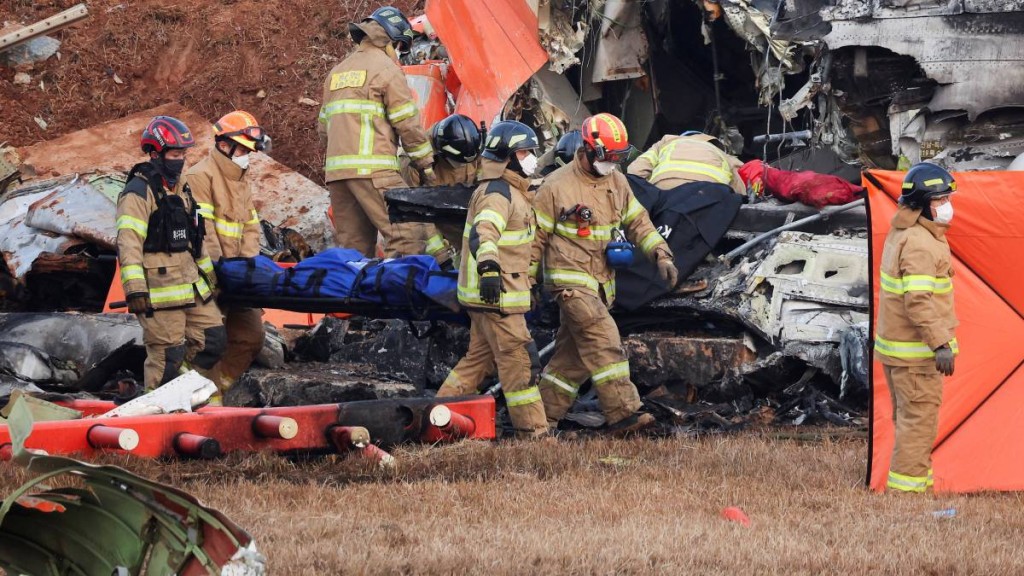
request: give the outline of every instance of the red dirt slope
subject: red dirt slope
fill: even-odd
[[[317,107],[297,103],[300,98],[320,99],[322,81],[328,71],[351,47],[346,25],[352,18],[361,18],[383,3],[366,0],[89,0],[90,19],[53,35],[62,42],[59,59],[54,57],[27,70],[33,81],[27,86],[12,83],[17,70],[0,66],[0,140],[21,147],[166,103],[179,102],[211,121],[234,108],[248,109],[267,127],[274,139],[273,158],[321,183],[323,154],[315,130]],[[0,29],[4,22],[29,24],[75,5],[77,0],[8,0],[0,3]],[[409,14],[422,13],[422,0],[396,0],[392,3]],[[38,115],[49,125],[44,132],[33,119]]]

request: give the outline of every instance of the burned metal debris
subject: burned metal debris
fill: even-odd
[[[10,418],[14,460],[35,476],[6,498],[0,510],[0,567],[12,574],[117,574],[136,575],[217,573],[256,576],[265,573],[266,559],[258,552],[251,536],[221,513],[203,505],[193,496],[179,489],[145,479],[117,467],[91,465],[69,458],[44,455],[25,450],[24,445],[32,430],[32,417],[22,398],[12,407]],[[68,487],[49,488],[47,484],[62,477],[73,480]]]

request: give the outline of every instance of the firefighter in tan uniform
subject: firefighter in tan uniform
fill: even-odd
[[[270,140],[252,115],[243,111],[234,111],[219,119],[214,126],[215,145],[207,157],[189,170],[185,177],[205,223],[204,245],[207,254],[214,262],[223,258],[252,257],[259,255],[261,227],[250,189],[249,181],[246,177],[251,153],[266,150]],[[227,334],[227,344],[223,356],[212,372],[220,393],[225,393],[249,367],[262,348],[265,336],[261,310],[238,306],[221,307]],[[210,402],[215,405],[221,401],[221,396],[215,395]]]
[[[481,145],[481,134],[473,120],[461,114],[452,114],[433,125],[430,134],[432,147],[435,152],[434,162],[432,167],[435,175],[434,186],[453,186],[459,184],[475,186],[478,180],[479,160],[478,156]],[[440,233],[426,239],[426,252],[431,253],[462,244],[463,227],[438,225],[437,229]],[[407,154],[402,157],[402,176],[411,187],[423,186],[423,180],[418,171],[413,169]]]
[[[608,310],[615,297],[615,274],[606,259],[605,249],[620,231],[649,258],[656,262],[661,276],[671,287],[677,283],[678,275],[670,249],[654,227],[646,211],[635,198],[624,175],[617,171],[618,163],[626,159],[631,149],[625,127],[619,119],[609,114],[598,114],[587,119],[583,125],[584,144],[572,162],[549,175],[540,189],[534,205],[538,224],[532,259],[533,263],[543,262],[544,287],[552,294],[560,309],[560,322],[554,354],[542,373],[541,392],[549,425],[554,428],[573,403],[583,382],[591,378],[611,432],[624,433],[646,427],[655,421],[651,415],[639,412],[641,404],[637,389],[631,382],[628,362],[622,350],[619,332]]]
[[[439,397],[474,393],[485,378],[497,370],[516,436],[529,438],[546,435],[548,428],[540,391],[537,385],[540,363],[536,347],[526,325],[525,316],[531,306],[531,250],[536,226],[528,178],[535,172],[537,159],[534,153],[538,145],[534,131],[524,124],[512,120],[495,123],[488,134],[481,161],[482,184],[475,190],[470,203],[460,263],[458,297],[461,304],[468,309],[471,320],[470,344],[467,353],[448,376],[438,393]]]
[[[877,358],[883,365],[892,400],[895,442],[887,484],[888,488],[905,492],[924,492],[932,485],[931,452],[937,436],[938,414],[942,396],[943,375],[952,376],[954,369],[954,358],[959,352],[954,330],[958,324],[954,309],[950,248],[944,236],[954,215],[950,197],[956,190],[956,183],[947,171],[933,164],[921,163],[912,168],[905,177],[899,207],[884,245],[881,263],[877,326],[874,350]]]
[[[350,24],[349,30],[358,48],[332,70],[325,81],[318,130],[327,143],[325,170],[335,222],[335,241],[340,246],[358,250],[368,257],[374,257],[378,230],[383,235],[387,257],[425,253],[424,239],[437,234],[431,225],[416,223],[392,224],[389,220],[383,194],[389,188],[407,186],[399,172],[398,147],[399,137],[405,152],[431,185],[434,180],[431,145],[420,124],[419,113],[403,72],[397,62],[399,49],[407,48],[412,38],[411,27],[403,14],[395,8],[384,6],[358,24]],[[451,257],[443,247],[430,254],[442,263]]]
[[[224,350],[226,336],[220,313],[212,299],[215,280],[211,258],[205,254],[198,211],[187,186],[180,178],[185,162],[185,151],[196,143],[190,131],[179,119],[159,115],[144,129],[141,139],[142,151],[150,156],[150,161],[134,165],[117,203],[117,245],[121,279],[130,311],[139,317],[147,356],[144,367],[144,386],[149,391],[173,379],[191,365],[208,378]]]
[[[678,136],[674,135],[667,135],[629,165],[627,173],[646,179],[660,189],[667,190],[692,182],[714,182],[729,185],[739,194],[746,194],[746,188],[737,170],[743,165],[738,158],[728,154],[716,146],[717,138],[702,133],[690,131]]]

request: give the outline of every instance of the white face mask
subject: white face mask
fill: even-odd
[[[244,155],[232,157],[232,161],[242,169],[247,170],[249,166],[250,154],[246,154]]]
[[[523,158],[518,160],[523,173],[527,176],[530,176],[534,174],[538,165],[538,159],[532,152]]]
[[[597,174],[601,176],[606,176],[610,174],[615,170],[618,165],[614,162],[602,161],[597,161],[593,163],[594,169]]]
[[[934,222],[941,224],[947,224],[952,221],[954,214],[954,209],[951,202],[948,202],[939,206],[934,209]]]

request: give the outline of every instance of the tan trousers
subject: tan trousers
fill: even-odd
[[[895,444],[891,461],[887,487],[892,489],[910,492],[924,492],[932,483],[931,452],[937,437],[938,414],[942,396],[942,375],[931,365],[909,367],[883,366],[893,406],[893,420],[895,427]]]
[[[328,183],[335,227],[335,242],[338,246],[358,250],[370,259],[376,257],[377,231],[383,236],[385,258],[429,253],[440,262],[450,259],[450,254],[434,246],[434,250],[427,251],[428,242],[436,236],[435,243],[442,240],[433,225],[422,223],[390,223],[383,194],[387,189],[406,186],[398,172],[390,173],[385,172],[370,178],[340,180]]]
[[[471,326],[469,347],[467,353],[449,375],[438,392],[437,397],[457,396],[476,393],[484,378],[497,371],[512,423],[518,437],[533,437],[545,434],[548,428],[537,380],[540,372],[540,362],[536,347],[526,325],[524,313],[504,315],[494,312],[470,311]]]
[[[220,312],[213,300],[203,304],[198,298],[194,307],[154,311],[151,317],[140,315],[139,319],[143,332],[143,339],[147,354],[144,366],[144,385],[147,390],[151,390],[179,376],[183,366],[194,368],[204,376],[216,382],[212,370],[222,355],[226,344],[226,334]]]
[[[610,426],[636,413],[642,405],[637,389],[630,380],[629,365],[622,349],[618,328],[604,304],[598,297],[573,290],[562,290],[554,297],[560,308],[560,326],[556,336],[555,350],[541,377],[540,387],[549,426],[555,427],[575,401],[579,389],[588,378],[592,379],[601,408]]]
[[[224,354],[211,372],[217,377],[213,379],[222,393],[226,392],[251,365],[262,349],[264,343],[265,333],[262,317],[263,313],[262,309],[231,307],[224,310],[224,323],[227,334],[227,341]]]

